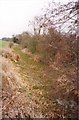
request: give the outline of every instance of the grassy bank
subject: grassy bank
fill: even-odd
[[[56,94],[55,86],[57,86],[56,80],[61,76],[61,72],[57,71],[58,70],[52,69],[52,70],[45,65],[34,61],[29,55],[27,55],[21,51],[20,47],[18,46],[14,48],[14,51],[18,54],[20,55],[21,60],[17,62],[17,64],[15,65],[19,66],[19,72],[26,83],[28,87],[29,85],[29,90],[28,97],[29,95],[32,99],[36,99],[36,100],[40,107],[42,107],[43,114],[44,113],[48,113],[50,111],[54,111],[52,110],[56,109],[57,105],[55,106],[53,106],[53,102],[56,102],[57,95]],[[24,92],[25,90],[27,94],[27,89],[25,88],[23,88]],[[44,103],[45,105],[42,104]],[[50,104],[47,104],[48,103]]]

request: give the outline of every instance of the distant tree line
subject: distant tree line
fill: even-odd
[[[7,37],[3,37],[2,40],[7,41],[12,41],[12,38]]]

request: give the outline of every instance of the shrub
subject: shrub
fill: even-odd
[[[29,44],[29,49],[32,53],[36,53],[37,51],[37,44],[38,44],[36,40],[32,40]]]
[[[19,39],[15,37],[13,37],[13,41],[14,43],[18,43],[19,45]]]

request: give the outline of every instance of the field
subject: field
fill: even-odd
[[[7,47],[9,43],[10,42],[0,40],[0,48]]]

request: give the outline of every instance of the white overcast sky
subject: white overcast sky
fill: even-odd
[[[45,8],[43,7],[45,6],[52,0],[0,0],[0,38],[4,37],[13,36],[11,35],[22,33],[23,31],[27,31],[28,21],[32,19],[34,18],[32,17],[39,15],[41,12],[41,8]],[[56,2],[61,2],[65,3],[69,1],[70,0],[53,0]]]

